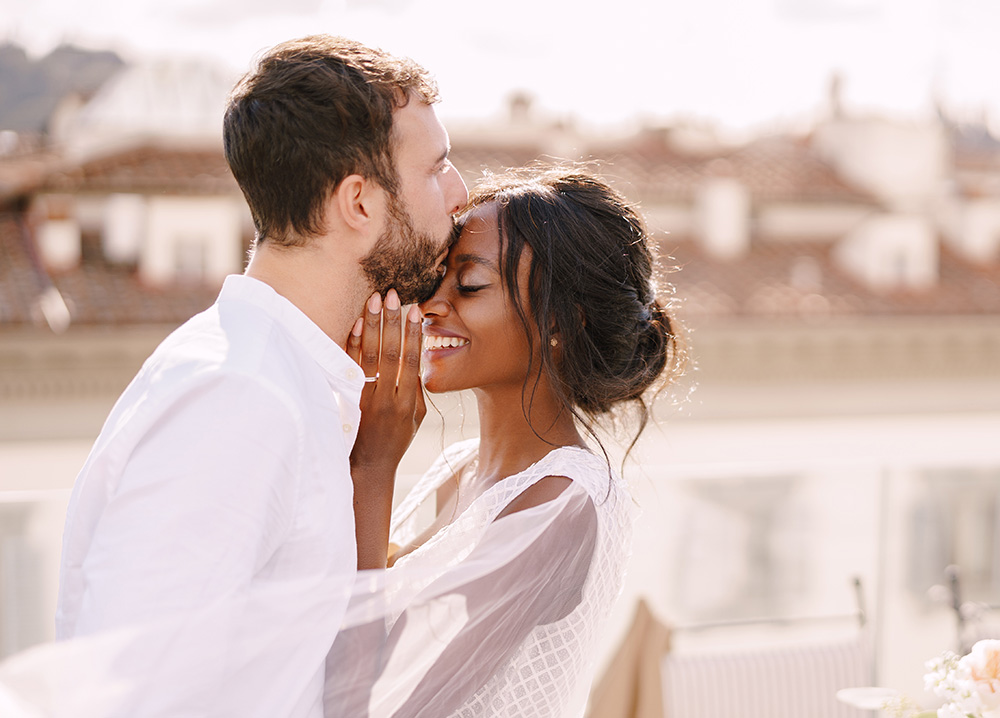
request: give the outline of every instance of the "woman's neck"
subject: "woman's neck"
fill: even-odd
[[[502,389],[476,389],[480,428],[480,440],[478,456],[477,480],[490,484],[521,471],[538,461],[555,448],[561,446],[585,446],[571,413],[559,404],[551,392],[539,386],[531,403],[530,422],[522,405],[522,387]]]

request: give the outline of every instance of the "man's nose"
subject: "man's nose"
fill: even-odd
[[[456,169],[451,173],[455,178],[453,190],[454,194],[452,199],[450,213],[454,215],[466,206],[469,196],[467,187],[459,171]]]

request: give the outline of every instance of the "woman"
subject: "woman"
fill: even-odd
[[[653,259],[640,217],[624,198],[595,177],[572,170],[531,168],[488,179],[473,192],[439,289],[418,307],[423,318],[423,384],[432,393],[473,389],[479,406],[480,438],[449,447],[390,518],[393,473],[423,414],[422,398],[405,375],[415,359],[416,314],[410,313],[398,384],[377,371],[379,302],[370,303],[366,321],[357,323],[347,348],[373,380],[362,400],[364,420],[352,460],[360,569],[392,565],[385,575],[393,590],[381,585],[367,595],[384,601],[385,631],[376,637],[346,632],[331,656],[344,683],[328,690],[328,712],[365,704],[373,716],[579,716],[584,711],[597,632],[620,591],[629,547],[630,503],[627,488],[611,469],[605,452],[592,453],[585,436],[598,443],[593,421],[629,404],[635,408],[641,431],[648,417],[647,392],[661,380],[677,376],[683,361],[674,326],[653,286]],[[436,518],[422,529],[414,519],[416,507],[435,498]],[[398,301],[387,299],[385,337],[399,331]],[[397,343],[390,338],[386,367],[398,367]],[[360,675],[371,670],[362,698],[357,695]],[[360,649],[375,659],[358,662]]]

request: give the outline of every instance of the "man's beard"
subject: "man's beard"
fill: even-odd
[[[441,282],[442,274],[437,265],[437,259],[447,247],[450,237],[437,242],[429,233],[417,232],[408,213],[396,197],[389,195],[389,223],[371,251],[359,262],[373,289],[383,295],[390,289],[395,289],[402,304],[419,303],[431,297]]]

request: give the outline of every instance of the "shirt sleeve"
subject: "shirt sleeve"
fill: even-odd
[[[327,688],[327,715],[341,715],[346,705],[353,715],[375,715],[408,718],[448,715],[471,698],[505,665],[524,640],[537,628],[567,617],[580,602],[596,545],[598,524],[593,502],[575,483],[551,502],[498,519],[491,524],[473,550],[419,593],[394,622],[369,624],[341,634],[328,663],[328,674],[341,674]],[[364,680],[365,671],[376,677]]]
[[[83,567],[85,587],[76,634],[83,635],[199,609],[212,601],[227,598],[245,588],[256,571],[267,562],[288,527],[296,499],[301,427],[296,413],[279,396],[248,377],[221,376],[188,388],[163,409],[144,431],[128,458],[97,525]]]

